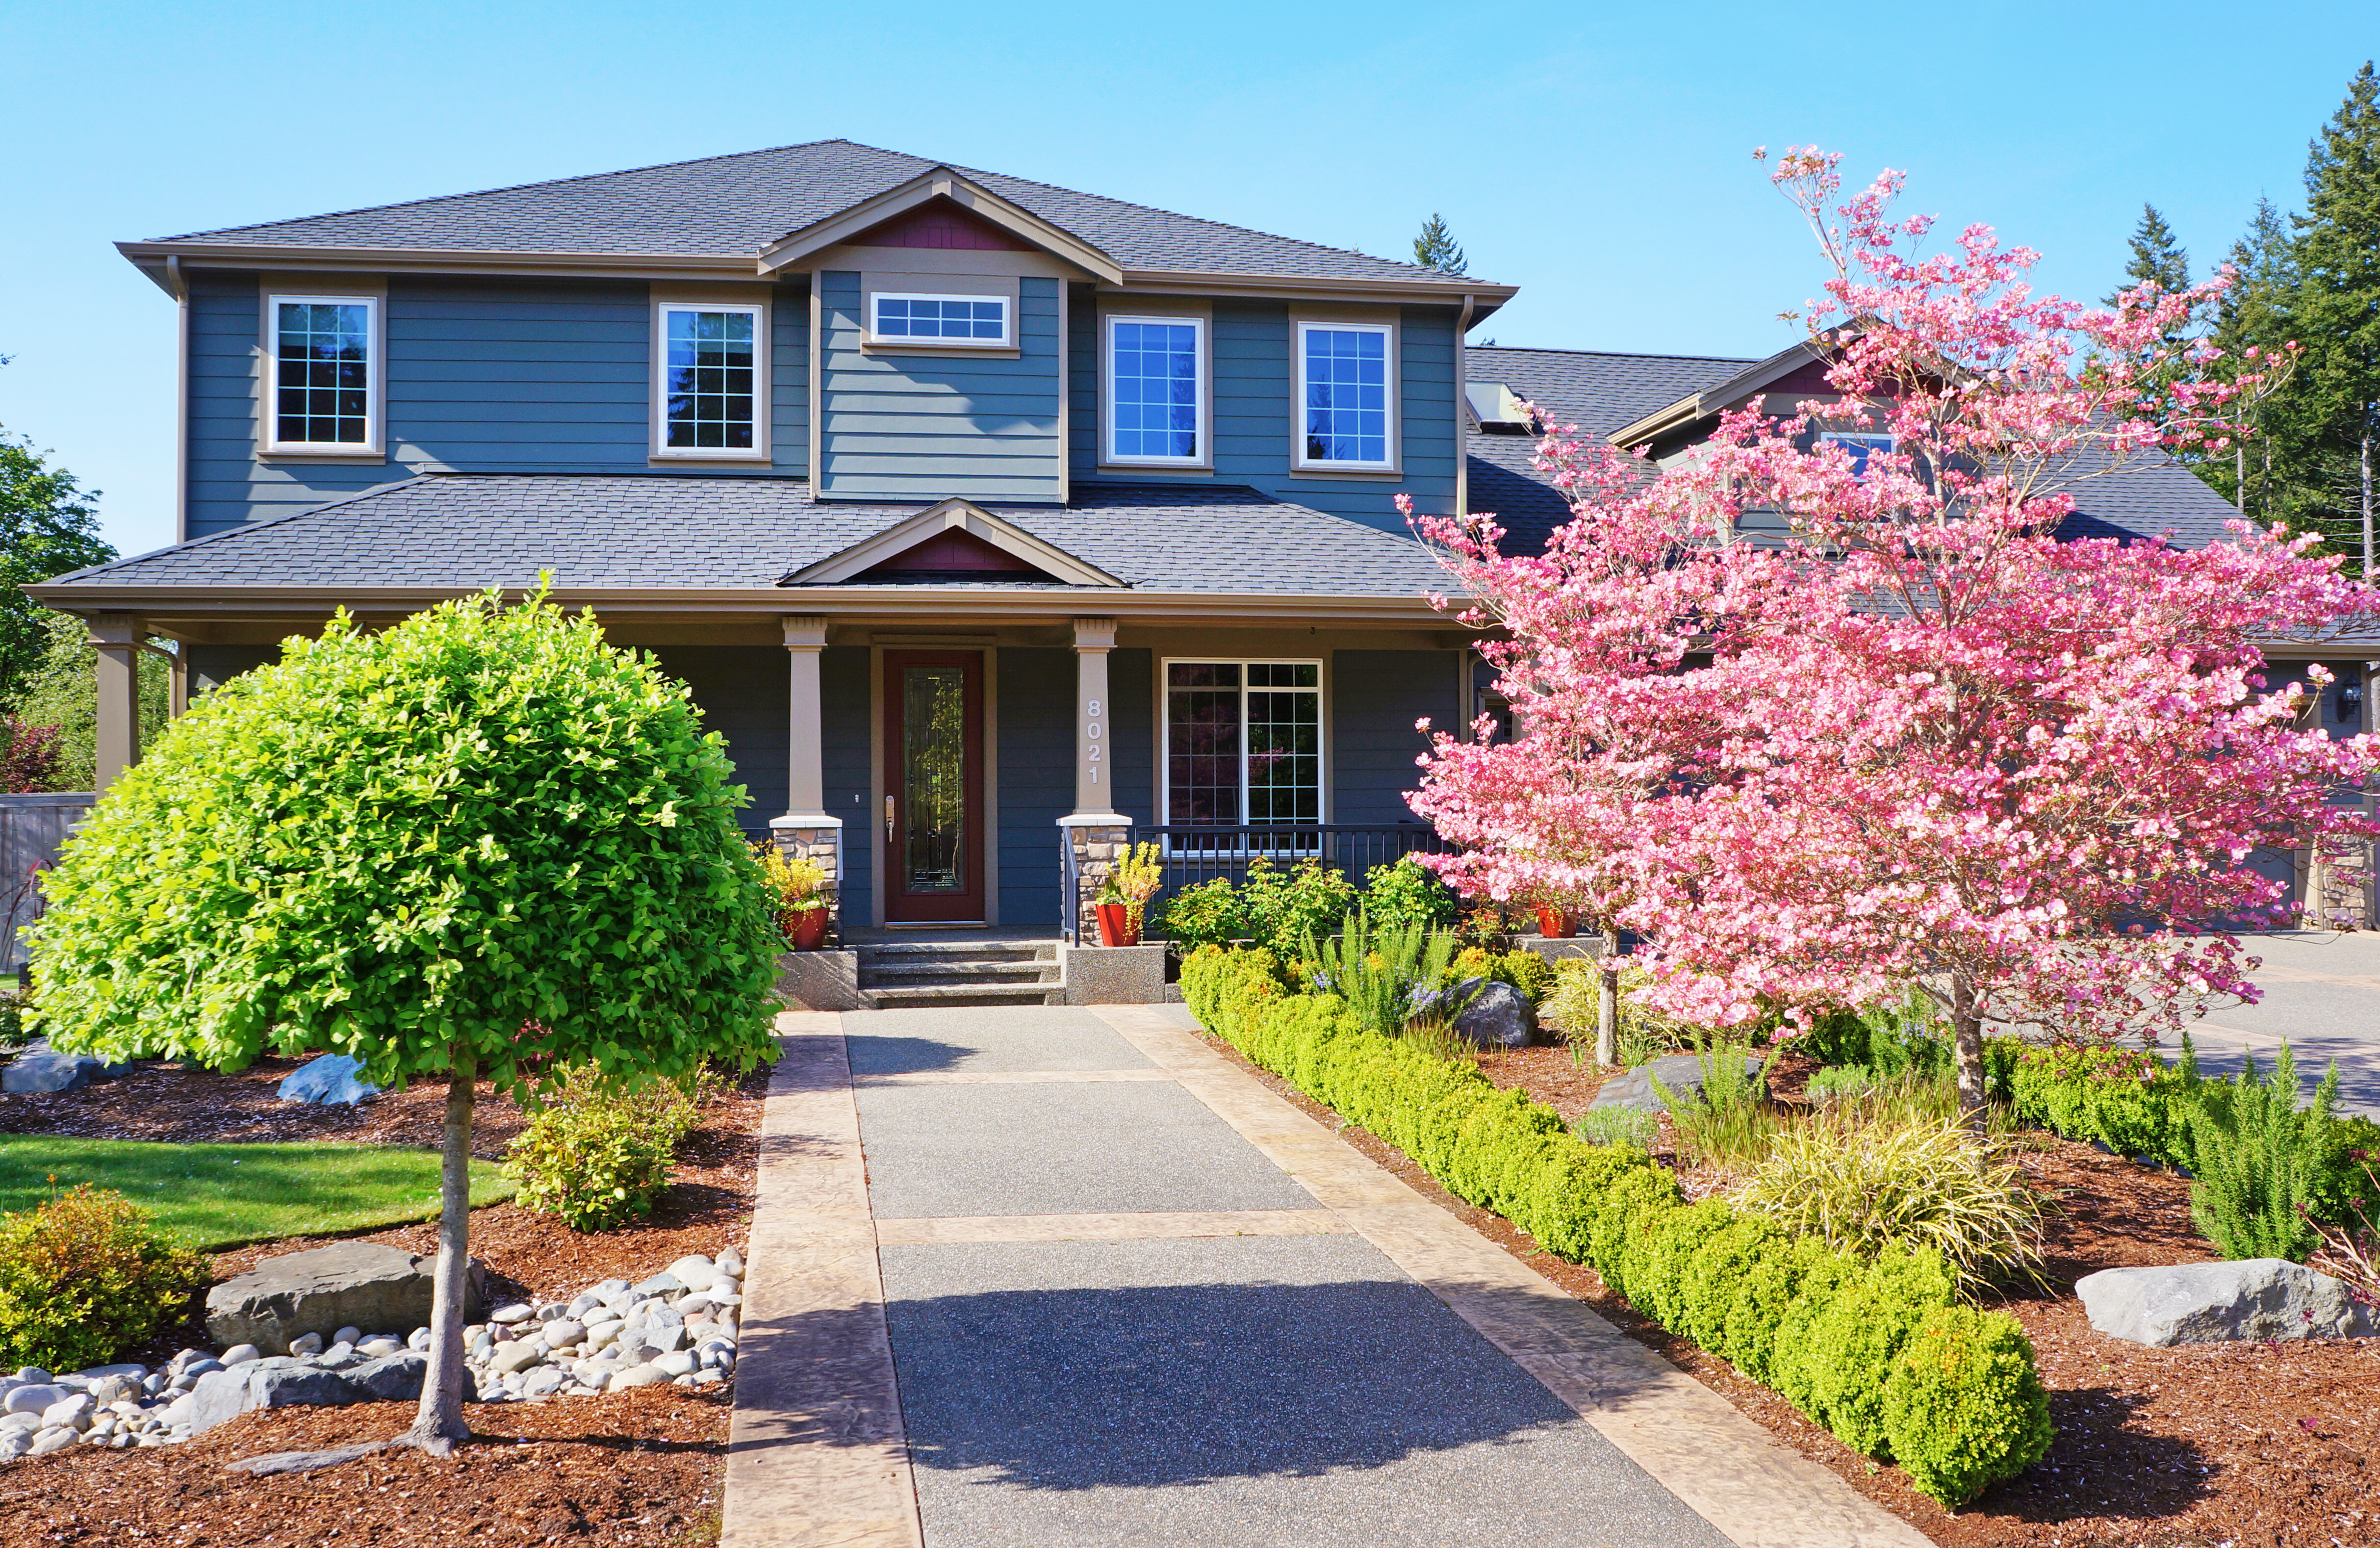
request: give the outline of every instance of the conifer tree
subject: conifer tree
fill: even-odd
[[[1467,257],[1439,213],[1433,213],[1422,227],[1414,243],[1415,261],[1421,266],[1456,276],[1463,275],[1467,269]]]
[[[2234,243],[2227,258],[2234,273],[2232,285],[2216,301],[2210,335],[2227,361],[2245,362],[2271,377],[2275,369],[2265,363],[2295,339],[2294,304],[2297,275],[2295,253],[2287,219],[2268,198],[2260,198],[2247,233]],[[2274,401],[2294,381],[2293,373],[2273,383],[2270,391],[2243,396],[2232,404],[2236,433],[2227,457],[2213,457],[2198,464],[2199,471],[2247,515],[2253,495],[2255,516],[2267,522],[2277,516],[2274,483],[2277,427],[2287,412],[2287,400]]]
[[[2328,471],[2325,503],[2341,518],[2331,525],[2341,546],[2360,554],[2365,575],[2374,569],[2376,440],[2380,440],[2380,82],[2368,60],[2351,82],[2347,98],[2311,146],[2306,177],[2307,213],[2297,218],[2298,329],[2307,350],[2298,404]]]
[[[2167,220],[2153,204],[2143,203],[2142,217],[2130,242],[2131,257],[2126,268],[2126,283],[2104,300],[2104,305],[2117,306],[2119,294],[2145,283],[2154,283],[2161,293],[2176,293],[2189,289],[2191,285],[2188,258]]]

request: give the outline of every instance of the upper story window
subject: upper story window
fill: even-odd
[[[369,453],[376,449],[377,301],[370,297],[270,297],[272,380],[269,443],[272,449]]]
[[[1305,469],[1392,471],[1396,466],[1393,329],[1388,325],[1331,323],[1300,323],[1296,330],[1300,387],[1296,465]]]
[[[764,453],[765,406],[763,360],[764,313],[759,305],[662,304],[658,308],[658,387],[656,454],[666,457],[753,457]]]
[[[1203,431],[1206,408],[1203,321],[1196,318],[1107,317],[1107,458],[1110,462],[1201,467],[1207,462]]]
[[[871,335],[879,341],[907,340],[943,346],[978,347],[1008,347],[1012,344],[1009,300],[1006,297],[979,295],[946,296],[878,292],[872,296]]]
[[[1824,440],[1842,447],[1850,457],[1854,478],[1864,478],[1870,456],[1877,453],[1889,454],[1894,450],[1895,438],[1888,433],[1844,433],[1828,432],[1823,436]]]

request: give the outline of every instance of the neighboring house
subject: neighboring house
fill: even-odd
[[[1426,514],[1493,509],[1532,543],[1566,515],[1534,469],[1516,396],[1599,435],[1646,423],[1679,445],[1717,409],[1807,364],[1459,347],[1514,288],[840,140],[121,245],[181,307],[179,544],[32,588],[44,603],[90,617],[101,647],[102,786],[139,755],[128,684],[143,638],[180,641],[178,699],[256,664],[341,606],[378,622],[481,587],[552,586],[688,682],[754,798],[747,823],[834,861],[844,927],[957,922],[1068,929],[1099,849],[1128,827],[1196,865],[1320,850],[1354,864],[1427,841],[1405,805],[1425,715],[1446,726],[1485,708],[1467,633],[1425,599],[1445,575],[1406,531],[1397,495]],[[2212,530],[2226,507],[2185,471],[2168,470],[2146,503],[2088,507],[2110,526]]]

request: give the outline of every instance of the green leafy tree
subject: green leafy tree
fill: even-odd
[[[2380,438],[2380,82],[2368,60],[2350,83],[2347,98],[2311,146],[2306,175],[2307,213],[2296,218],[2299,284],[2296,307],[2305,355],[2297,403],[2299,440],[2328,465],[2334,537],[2361,555],[2365,575],[2373,572],[2374,539],[2374,442]]]
[[[2143,284],[2154,284],[2161,293],[2178,293],[2191,288],[2189,260],[2168,222],[2153,204],[2143,203],[2142,217],[2130,242],[2131,257],[2125,271],[2126,282],[2119,290],[2129,290]],[[2104,302],[2110,307],[2117,305],[2117,295],[2111,294]]]
[[[71,472],[50,467],[27,441],[0,431],[0,707],[14,706],[29,678],[42,664],[50,644],[45,611],[18,588],[117,557],[115,550],[97,536],[96,491],[83,491]]]
[[[442,1216],[430,1365],[417,1422],[400,1440],[440,1454],[468,1433],[460,1409],[470,1137],[477,1079],[533,1103],[564,1069],[585,1066],[627,1088],[686,1077],[708,1059],[747,1067],[768,1055],[776,933],[764,884],[733,816],[746,801],[717,735],[705,733],[686,691],[645,659],[608,646],[591,616],[566,616],[540,595],[510,609],[494,592],[443,604],[374,635],[340,615],[319,640],[290,640],[280,661],[239,676],[200,701],[104,796],[49,880],[50,912],[33,934],[38,1026],[60,1046],[118,1057],[154,1053],[237,1069],[265,1052],[347,1054],[383,1086],[441,1077],[446,1081]]]
[[[97,710],[96,652],[83,619],[42,611],[36,619],[46,647],[22,685],[17,702],[18,720],[28,726],[57,728],[56,760],[44,787],[55,790],[94,789]],[[171,664],[145,650],[136,657],[140,684],[140,737],[143,749],[154,746],[170,719]]]
[[[1457,276],[1466,274],[1468,259],[1439,214],[1434,213],[1424,224],[1413,245],[1415,262],[1423,267]]]

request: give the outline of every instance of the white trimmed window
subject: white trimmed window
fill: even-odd
[[[1297,324],[1299,401],[1296,448],[1299,468],[1377,471],[1394,471],[1397,460],[1394,330],[1387,324],[1306,322]]]
[[[661,303],[657,308],[655,452],[665,457],[750,458],[762,454],[765,416],[765,310],[757,304]]]
[[[271,381],[268,445],[270,449],[367,454],[378,449],[377,420],[379,382],[377,299],[365,297],[273,296],[269,299]]]
[[[1165,823],[1173,827],[1318,823],[1322,819],[1322,764],[1319,661],[1200,661],[1169,660],[1165,664]]]
[[[1002,295],[935,295],[879,292],[871,295],[870,337],[880,342],[904,341],[944,347],[1005,347],[1013,345],[1010,300]]]
[[[1204,466],[1207,459],[1204,431],[1207,394],[1203,320],[1191,317],[1107,317],[1107,460],[1112,463],[1165,466]]]

